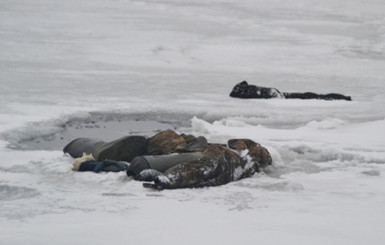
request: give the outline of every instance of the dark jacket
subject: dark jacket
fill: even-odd
[[[300,93],[296,92],[287,92],[281,93],[278,89],[274,88],[262,87],[254,85],[249,85],[245,80],[235,85],[232,90],[230,94],[231,98],[232,97],[247,99],[251,98],[258,99],[283,98],[290,99],[309,99],[332,100],[345,100],[352,101],[351,97],[336,93],[318,94],[311,92]]]
[[[83,162],[80,166],[78,171],[91,171],[96,173],[103,172],[115,172],[126,171],[128,166],[125,162],[123,162],[104,160],[106,161],[98,161],[100,162],[94,161],[89,161]]]

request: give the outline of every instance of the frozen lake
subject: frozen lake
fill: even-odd
[[[385,2],[377,0],[295,0],[291,1],[269,0],[195,0],[87,0],[81,1],[33,0],[1,0],[0,8],[0,244],[152,244],[232,244],[241,242],[247,244],[383,244],[385,219],[385,72]],[[158,192],[146,189],[123,173],[94,174],[71,172],[72,159],[61,151],[63,146],[75,137],[93,137],[108,140],[131,134],[151,135],[168,128],[206,137],[211,142],[224,143],[230,138],[247,137],[265,146],[272,154],[274,165],[250,178],[219,187],[165,191]],[[282,92],[297,92],[340,93],[352,96],[353,101],[285,100],[242,100],[228,97],[232,87],[242,80],[258,85],[277,88]]]

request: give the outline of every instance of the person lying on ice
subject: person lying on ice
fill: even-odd
[[[179,135],[173,131],[169,130],[158,133],[149,139],[144,150],[136,148],[136,153],[131,151],[129,155],[131,156],[135,155],[127,166],[127,176],[133,176],[135,180],[148,181],[152,181],[155,183],[150,185],[146,184],[145,186],[160,189],[188,188],[221,185],[253,175],[260,167],[264,167],[272,163],[271,157],[267,149],[256,143],[248,139],[236,139],[228,141],[228,147],[216,144],[208,145],[204,138],[184,135]],[[75,160],[73,169],[83,171],[95,171],[95,168],[104,162],[104,166],[112,166],[107,164],[112,164],[115,168],[117,163],[124,164],[116,161],[122,161],[122,156],[126,157],[128,154],[121,154],[125,150],[130,151],[122,141],[128,143],[138,140],[137,136],[127,136],[132,138],[130,142],[126,136],[118,140],[103,144],[94,144],[95,150],[89,145],[83,147],[89,150],[88,154],[96,153],[100,159],[96,159],[91,155],[86,154]],[[79,142],[83,142],[89,143],[94,141],[82,139],[79,141],[75,140],[64,148],[64,152],[68,153],[72,156],[76,155],[77,150],[73,149],[74,145],[83,148]],[[108,152],[103,154],[110,156],[109,160],[100,158],[98,148]],[[139,155],[144,151],[149,155]],[[191,139],[187,145],[187,141],[185,138]],[[100,171],[106,171],[102,167]]]
[[[207,146],[207,140],[203,137],[195,137],[192,135],[178,134],[171,130],[166,130],[155,135],[148,139],[143,136],[126,136],[110,142],[104,142],[96,139],[86,138],[78,138],[70,142],[64,147],[63,152],[68,154],[75,159],[72,170],[76,171],[113,172],[126,171],[129,162],[133,161],[135,157],[147,155],[146,159],[152,157],[152,162],[154,165],[156,155],[163,155],[173,153],[186,153],[178,157],[174,156],[171,164],[196,158],[197,155],[193,152],[202,152]],[[164,170],[169,166],[167,162],[158,160],[157,166]]]
[[[145,182],[144,186],[159,190],[166,189],[189,188],[197,188],[223,185],[228,183],[252,176],[255,172],[259,172],[260,169],[272,164],[272,159],[267,149],[249,139],[233,139],[228,141],[228,147],[216,144],[208,146],[201,156],[194,160],[183,162],[169,168],[163,173],[157,171],[153,169],[143,170],[136,177],[136,179],[147,181],[154,181],[150,184]],[[131,165],[126,172],[129,175],[136,175],[131,170]]]
[[[116,172],[125,171],[127,170],[129,165],[127,162],[121,161],[106,160],[100,161],[96,161],[92,155],[93,154],[88,154],[84,153],[83,156],[75,159],[73,165],[72,170],[75,171],[85,172],[86,171],[91,171],[96,173],[103,172]]]
[[[277,89],[273,88],[261,87],[254,85],[249,85],[246,80],[235,85],[230,94],[231,97],[249,99],[247,98],[264,99],[276,98],[297,99],[310,99],[333,100],[345,100],[350,101],[352,100],[350,96],[346,96],[341,94],[334,93],[322,94],[317,94],[312,92],[298,93],[292,93],[286,92],[282,93]]]

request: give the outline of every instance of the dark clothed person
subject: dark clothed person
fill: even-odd
[[[155,176],[154,185],[145,184],[145,186],[161,189],[192,188],[215,186],[223,185],[233,181],[252,176],[254,173],[259,171],[259,166],[266,166],[272,163],[270,155],[266,149],[253,141],[246,139],[235,139],[229,141],[229,147],[232,147],[234,150],[221,145],[209,145],[203,153],[201,158],[192,161],[179,164],[167,170],[162,174],[154,172],[144,172],[143,174],[148,180],[150,175]]]
[[[79,168],[78,171],[82,172],[87,171],[91,171],[96,173],[103,172],[115,172],[126,171],[128,166],[126,163],[122,162],[113,161],[109,161],[107,160],[98,162],[96,161],[91,160],[82,163]]]
[[[262,87],[254,85],[249,85],[245,80],[235,85],[230,94],[231,97],[247,99],[269,99],[273,98],[294,99],[309,99],[332,100],[343,100],[352,101],[351,97],[336,93],[318,94],[311,92],[300,93],[296,92],[292,93],[293,92],[285,92],[281,93],[278,89],[274,88]]]

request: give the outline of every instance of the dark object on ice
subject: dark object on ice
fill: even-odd
[[[81,138],[74,140],[65,147],[63,151],[76,158],[74,162],[72,170],[77,171],[91,171],[95,172],[106,171],[126,171],[128,176],[133,176],[135,180],[148,181],[153,181],[153,184],[146,184],[146,187],[157,189],[193,188],[222,185],[234,181],[251,176],[260,169],[272,163],[271,157],[266,148],[249,139],[233,139],[228,141],[228,145],[208,144],[204,137],[197,137],[190,135],[178,134],[170,129],[156,134],[148,140],[141,136],[129,136],[107,143],[91,139]]]
[[[191,135],[180,135],[175,132],[171,130],[167,130],[159,133],[149,138],[146,152],[149,155],[159,155],[168,154],[176,152],[188,152],[203,151],[207,146],[207,140],[203,137],[199,137],[197,138]]]
[[[229,149],[230,148],[239,152],[242,151],[248,151],[247,153],[251,158],[253,161],[257,163],[259,167],[265,167],[272,164],[272,159],[270,154],[266,148],[255,142],[249,139],[230,139],[228,142]]]
[[[153,169],[162,173],[163,173],[168,169],[176,165],[198,159],[203,156],[201,152],[195,152],[191,153],[171,154],[166,155],[140,156],[134,158],[131,163],[127,170],[127,176],[134,176],[135,179],[137,179],[143,170],[149,169]]]
[[[115,172],[126,171],[128,166],[127,163],[119,161],[112,161],[108,160],[97,162],[98,161],[90,161],[82,162],[78,170],[79,171],[91,171],[96,173],[103,172]]]
[[[323,94],[318,94],[310,92],[300,93],[287,93],[285,92],[284,94],[285,98],[290,99],[312,99],[331,100],[344,100],[351,101],[351,97],[340,94],[335,93]]]
[[[126,136],[98,147],[93,151],[93,155],[96,160],[100,160],[109,159],[119,161],[125,161],[129,162],[137,156],[143,155],[145,151],[147,144],[147,138],[142,136]]]
[[[92,154],[96,161],[102,161],[106,159],[120,161],[125,161],[130,162],[133,158],[137,156],[144,155],[147,145],[147,139],[142,136],[126,136],[110,142],[105,142],[93,139],[85,138],[79,138],[72,141],[64,147],[63,152],[70,154],[74,158],[82,157],[83,153]]]
[[[262,87],[258,87],[254,85],[250,85],[245,81],[244,81],[235,85],[233,89],[230,94],[231,97],[244,98],[259,98],[263,99],[276,98],[284,98],[284,97],[277,89],[273,88]]]
[[[275,98],[298,99],[310,99],[333,100],[345,100],[350,101],[352,100],[350,96],[346,96],[341,94],[334,93],[324,94],[318,94],[310,92],[302,93],[292,93],[286,92],[282,93],[278,90],[274,88],[261,87],[254,85],[249,85],[245,80],[235,85],[233,89],[230,94],[231,97],[242,98],[253,98],[266,99]]]
[[[157,184],[149,183],[143,183],[143,187],[156,190],[160,191],[164,189],[160,186],[155,185]]]
[[[226,147],[219,145],[210,145],[203,153],[202,158],[188,162],[179,164],[167,170],[164,175],[158,175],[154,181],[154,185],[145,186],[156,189],[196,188],[222,185],[234,181],[251,176],[258,171],[258,163],[255,161],[249,161],[246,155],[243,157]]]
[[[186,146],[182,149],[180,150],[183,152],[202,152],[207,148],[208,144],[208,143],[206,138],[202,136],[196,137],[192,135],[188,135],[182,134],[180,135],[185,139],[186,143]]]
[[[159,133],[149,138],[148,143],[147,149],[146,151],[148,155],[157,155],[168,154],[174,152],[178,149],[181,149],[185,147],[186,143],[185,139],[172,130],[167,130]]]
[[[140,173],[134,176],[134,179],[138,181],[144,181],[151,182],[155,180],[157,176],[163,175],[163,173],[158,171],[154,169],[147,169],[140,172]]]
[[[102,145],[106,143],[104,142],[96,139],[88,138],[78,138],[73,140],[64,147],[63,150],[64,153],[67,153],[74,158],[78,158],[83,156],[83,153],[90,154],[97,148]]]

